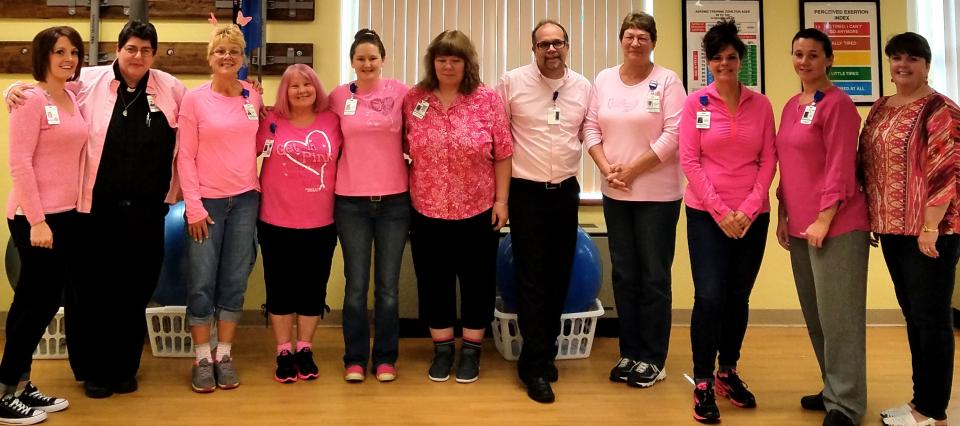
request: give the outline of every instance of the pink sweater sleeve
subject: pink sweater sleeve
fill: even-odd
[[[188,223],[196,223],[208,216],[208,213],[202,205],[201,198],[197,159],[199,144],[199,133],[195,105],[195,97],[188,93],[182,100],[178,117],[178,140],[179,150],[177,158],[177,167],[180,178],[180,184],[185,204]]]
[[[595,82],[590,91],[589,101],[587,110],[583,125],[583,139],[584,149],[588,150],[594,146],[602,143],[602,131],[600,127],[598,119],[599,103],[599,98],[597,88],[597,83]]]
[[[857,186],[854,171],[856,167],[859,132],[861,119],[854,103],[843,94],[839,95],[845,97],[838,102],[832,103],[831,107],[839,111],[824,111],[826,115],[822,132],[826,150],[824,186],[820,201],[819,211],[827,210],[839,202],[843,202],[857,193]]]
[[[14,199],[32,226],[45,220],[34,164],[34,156],[39,140],[41,125],[46,118],[44,109],[45,97],[33,91],[24,106],[10,112],[9,125],[9,164],[13,181]]]
[[[763,116],[762,148],[758,156],[758,170],[756,180],[750,193],[737,209],[751,218],[751,220],[755,219],[769,198],[769,192],[776,169],[775,128],[772,107],[766,97],[760,97],[764,101],[759,103],[752,116]]]
[[[698,99],[699,92],[695,92],[688,97],[684,105],[680,123],[680,140],[679,149],[681,166],[688,181],[688,190],[694,193],[715,221],[719,223],[721,219],[731,212],[731,208],[725,205],[717,193],[715,188],[704,171],[701,159],[701,147],[700,134],[701,130],[696,128],[696,114],[700,107]]]
[[[684,88],[678,79],[670,78],[663,90],[661,102],[661,109],[663,116],[663,129],[661,134],[658,139],[650,146],[662,163],[677,154],[679,143],[679,124],[686,95]]]

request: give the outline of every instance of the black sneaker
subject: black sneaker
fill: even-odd
[[[444,344],[442,345],[435,345],[435,354],[428,372],[429,379],[436,382],[442,382],[449,379],[449,374],[453,366],[454,356],[454,349],[453,344]]]
[[[664,380],[666,377],[665,369],[661,370],[658,366],[644,362],[637,362],[634,367],[628,372],[627,385],[634,387],[647,388],[652,386],[658,382]]]
[[[830,410],[823,420],[823,426],[855,426],[856,424],[853,420],[841,412],[837,410]]]
[[[17,398],[24,404],[32,408],[48,412],[56,412],[67,408],[70,405],[66,399],[47,396],[40,392],[37,387],[28,381],[23,391]]]
[[[318,368],[314,361],[311,349],[305,346],[294,355],[296,364],[298,378],[302,380],[312,380],[318,378]]]
[[[800,399],[800,403],[803,408],[808,410],[819,411],[826,411],[825,405],[822,392],[814,395],[808,395],[804,396]]]
[[[298,377],[295,356],[288,350],[284,349],[276,358],[277,367],[276,370],[274,380],[280,383],[293,383],[297,381]]]
[[[611,369],[609,377],[610,380],[616,382],[626,382],[628,379],[629,373],[637,363],[637,362],[629,358],[621,357],[615,366]]]
[[[12,394],[8,394],[0,398],[0,423],[15,425],[29,425],[38,423],[44,421],[47,417],[47,412],[32,408],[26,405]]]
[[[461,349],[456,376],[456,381],[459,383],[471,383],[476,381],[479,377],[480,350],[473,348],[465,347]]]
[[[697,382],[693,395],[693,415],[694,419],[701,423],[718,423],[720,419],[720,413],[715,399],[713,387],[709,381],[704,380]]]
[[[756,403],[754,395],[747,389],[747,385],[741,380],[735,369],[717,372],[715,376],[716,395],[725,397],[738,407],[743,408],[752,408],[756,407]]]

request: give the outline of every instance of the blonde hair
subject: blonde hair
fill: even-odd
[[[245,49],[246,45],[243,34],[239,28],[233,24],[217,25],[211,35],[207,50],[207,58],[209,59],[213,54],[216,47],[225,42],[234,44],[240,47],[241,51]]]

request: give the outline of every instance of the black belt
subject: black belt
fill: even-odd
[[[533,181],[520,178],[512,178],[512,183],[531,188],[540,188],[550,190],[560,189],[564,187],[577,183],[576,177],[572,176],[558,183]]]
[[[408,192],[404,192],[400,193],[390,194],[385,195],[363,196],[355,196],[337,195],[337,197],[356,200],[364,200],[372,202],[380,202],[400,198],[407,196]]]

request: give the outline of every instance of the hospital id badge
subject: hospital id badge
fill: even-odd
[[[647,98],[647,112],[652,113],[658,113],[661,111],[660,100],[660,96],[656,94],[650,94]]]
[[[416,104],[412,112],[413,116],[419,119],[423,119],[427,111],[429,106],[426,100],[422,100]]]
[[[708,111],[698,111],[696,117],[696,129],[709,129],[710,125],[711,113]]]
[[[804,109],[803,113],[801,117],[800,122],[802,124],[808,125],[812,123],[816,110],[816,106],[812,105],[807,105]]]
[[[560,125],[560,109],[556,107],[548,109],[547,123],[551,125]]]
[[[346,100],[344,107],[343,116],[351,116],[355,115],[357,107],[357,99],[353,98]]]
[[[160,111],[155,102],[153,95],[148,95],[146,96],[148,103],[149,109],[151,113],[155,113]]]
[[[272,151],[272,147],[274,143],[274,139],[267,139],[265,142],[263,150],[260,154],[265,158],[270,157]]]
[[[252,104],[246,103],[244,105],[244,109],[249,120],[254,121],[258,121],[259,117],[257,112]]]
[[[58,109],[56,106],[52,105],[45,106],[45,112],[48,125],[60,125],[60,119]]]

